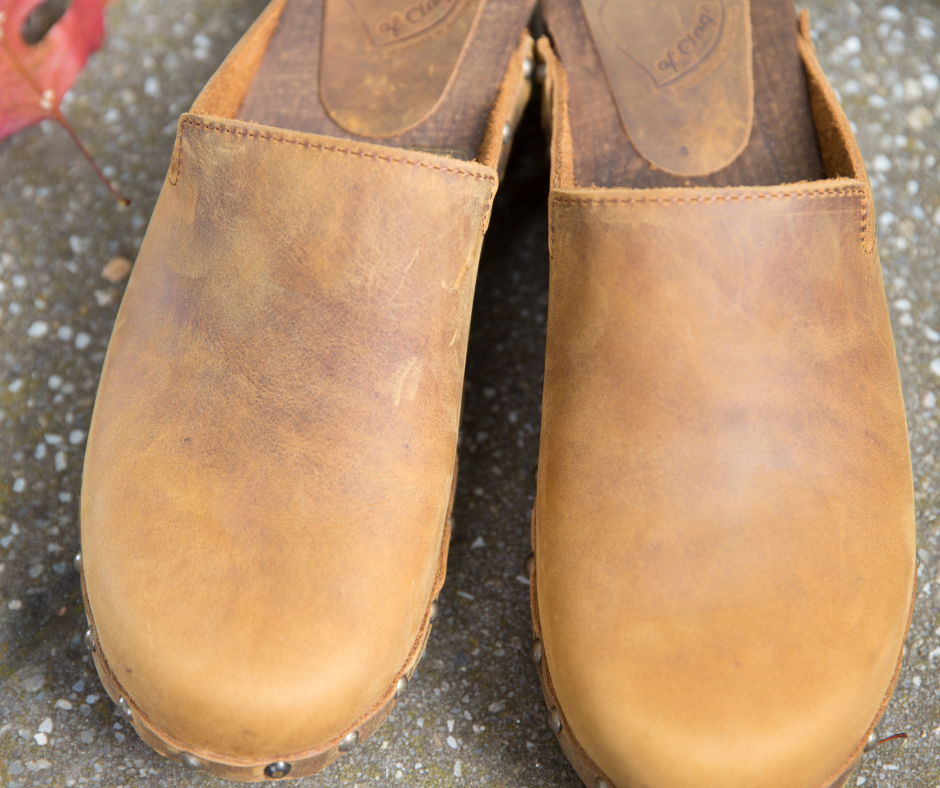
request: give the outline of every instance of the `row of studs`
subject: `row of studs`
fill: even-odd
[[[906,733],[898,734],[884,739],[880,738],[877,731],[873,731],[866,742],[863,752],[869,753],[881,744],[894,738],[908,738]],[[554,734],[558,735],[561,731],[563,726],[561,717],[557,707],[549,711],[548,725]],[[540,669],[543,656],[543,646],[540,639],[535,638],[530,649],[530,656],[534,664]],[[535,558],[534,553],[530,553],[524,564],[526,575],[531,578],[535,565]],[[609,783],[600,776],[596,776],[594,781],[593,788],[610,788]]]
[[[563,725],[560,713],[556,707],[549,710],[548,725],[550,729],[556,736],[561,733]],[[530,650],[530,657],[533,663],[540,669],[543,657],[543,646],[540,639],[534,638]],[[535,558],[534,553],[530,553],[525,562],[524,568],[527,576],[531,578],[533,572],[535,567]],[[595,776],[593,784],[593,788],[610,788],[609,783],[605,779],[600,776]]]
[[[270,779],[280,779],[286,777],[292,769],[292,764],[285,761],[278,761],[265,766],[264,775]],[[187,752],[179,752],[179,763],[184,767],[192,771],[201,771],[206,767],[202,760]],[[354,730],[341,741],[337,748],[339,752],[344,753],[351,751],[359,744],[360,735],[358,730]],[[127,700],[122,696],[116,701],[120,713],[130,722],[133,718],[133,712]],[[393,696],[395,700],[400,699],[407,690],[409,679],[404,674],[397,682]],[[95,634],[90,626],[86,631],[84,637],[84,643],[89,652],[94,652],[96,648]],[[436,599],[431,602],[429,620],[434,621],[438,613],[438,603]],[[82,568],[82,559],[80,551],[75,557],[74,564],[76,570],[81,576]]]
[[[531,79],[534,71],[534,62],[532,57],[528,56],[524,58],[522,66],[523,76],[526,80]],[[512,140],[514,133],[514,128],[510,122],[505,122],[502,132],[502,139],[504,144],[508,143]]]
[[[119,712],[129,721],[133,721],[133,712],[127,700],[123,697],[119,697],[117,704]],[[96,644],[95,635],[93,630],[90,626],[86,631],[84,635],[83,641],[88,651],[92,653],[96,651]],[[80,577],[82,573],[82,556],[80,551],[75,557],[74,562],[74,566]]]

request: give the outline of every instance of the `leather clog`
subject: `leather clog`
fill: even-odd
[[[544,107],[551,132],[552,187],[549,199],[551,270],[538,488],[532,518],[531,599],[536,641],[533,647],[553,731],[586,786],[603,788],[842,788],[887,706],[898,676],[915,586],[914,505],[905,413],[874,230],[872,193],[852,130],[818,64],[805,11],[799,24],[799,45],[825,174],[821,180],[758,186],[597,187],[577,181],[572,123],[566,69],[546,38],[538,45],[546,69]]]
[[[515,39],[491,93],[477,160],[253,123],[238,113],[287,4],[278,0],[258,20],[180,121],[171,166],[123,300],[104,365],[86,451],[81,509],[82,589],[90,627],[86,638],[105,689],[147,744],[183,765],[231,780],[251,781],[310,775],[361,742],[380,725],[404,690],[426,644],[446,566],[465,356],[478,259],[511,129],[528,98],[532,40],[524,30],[528,6],[516,3]]]

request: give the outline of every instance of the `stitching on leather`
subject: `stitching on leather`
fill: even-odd
[[[404,164],[481,180],[495,181],[492,175],[471,172],[458,168],[442,166],[409,159],[370,153],[360,150],[303,141],[229,128],[222,126],[206,124],[193,120],[184,120],[181,126],[193,126],[220,133],[226,133],[251,138],[296,145],[306,148],[334,152],[395,163]],[[183,133],[181,128],[177,156],[177,180],[170,183],[175,186],[178,180],[179,171],[182,165],[182,141]]]
[[[778,199],[794,197],[852,197],[856,196],[867,197],[867,190],[857,189],[825,189],[762,193],[721,194],[681,197],[676,196],[666,197],[610,197],[588,198],[555,197],[552,201],[552,207],[557,204],[638,204],[642,203],[659,204],[703,203],[716,202]],[[868,216],[868,199],[863,199],[860,233],[861,241],[865,244]],[[550,223],[550,237],[554,240],[554,215]]]
[[[866,193],[862,192],[863,197],[862,204],[861,227],[861,240],[866,253],[870,253],[874,245],[873,241],[870,249],[869,246],[867,237],[869,228],[868,224],[868,212],[869,204]]]
[[[645,202],[658,203],[703,202],[773,199],[785,197],[847,196],[863,195],[867,192],[862,189],[819,189],[821,190],[781,192],[703,195],[695,197],[664,197],[578,198],[555,197],[555,202],[574,203],[638,203]]]

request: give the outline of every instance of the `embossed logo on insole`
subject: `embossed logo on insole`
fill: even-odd
[[[420,0],[413,2],[399,0],[383,3],[368,2],[368,0],[351,0],[365,24],[372,44],[378,47],[393,45],[425,34],[437,28],[449,20],[463,3],[459,0]]]
[[[643,68],[659,88],[675,82],[693,70],[718,50],[725,23],[724,0],[706,0],[702,2],[677,2],[666,5],[658,2],[628,4],[612,0],[603,0],[599,10],[600,20],[605,33],[615,45]]]

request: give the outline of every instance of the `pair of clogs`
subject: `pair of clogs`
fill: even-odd
[[[875,237],[871,191],[852,131],[816,60],[805,13],[798,22],[782,0],[550,0],[543,9],[549,35],[536,46],[526,30],[531,0],[275,0],[225,61],[180,123],[169,172],[121,307],[103,370],[87,447],[81,509],[81,570],[90,648],[106,690],[148,745],[185,766],[237,781],[272,780],[312,774],[368,737],[388,715],[424,651],[445,573],[465,359],[477,263],[501,171],[537,71],[551,144],[550,280],[544,401],[531,564],[533,648],[553,731],[585,784],[604,788],[842,788],[886,706],[897,677],[914,587],[913,493],[904,410]],[[766,79],[773,58],[790,81],[778,90]]]

